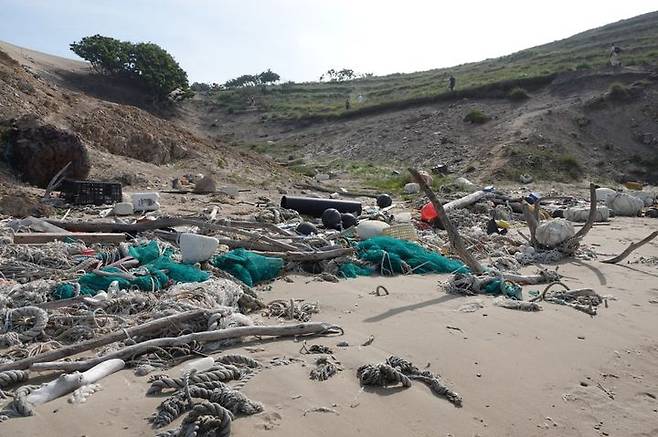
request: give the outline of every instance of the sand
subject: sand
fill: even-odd
[[[525,313],[492,306],[492,298],[486,296],[464,297],[445,294],[437,285],[449,275],[410,276],[391,278],[363,278],[335,283],[313,281],[311,277],[293,276],[293,284],[279,279],[261,293],[265,300],[297,298],[320,302],[320,312],[312,319],[339,324],[345,329],[345,336],[308,340],[332,347],[344,370],[325,382],[311,381],[308,376],[314,357],[298,353],[302,344],[291,339],[261,342],[253,341],[228,349],[266,362],[277,356],[301,359],[289,365],[265,369],[244,386],[243,392],[266,405],[264,413],[237,419],[233,425],[233,436],[455,436],[658,436],[658,265],[634,263],[640,257],[658,256],[658,241],[653,241],[632,254],[622,265],[606,265],[598,261],[567,261],[558,267],[570,287],[591,287],[608,298],[608,308],[601,306],[596,318],[566,307],[545,303],[540,313]],[[148,377],[137,377],[128,369],[102,380],[104,390],[93,395],[85,404],[71,405],[63,398],[37,408],[37,416],[11,420],[0,425],[1,436],[150,436],[155,434],[146,420],[162,398],[145,396]],[[361,364],[381,361],[393,353],[441,375],[442,380],[464,396],[464,408],[456,408],[445,399],[434,396],[423,384],[415,383],[411,388],[361,389],[354,373]],[[616,218],[607,226],[596,226],[585,239],[598,253],[613,255],[658,227],[656,219]],[[391,295],[378,297],[370,294],[378,284],[385,284]],[[475,312],[461,312],[460,307],[477,302],[484,306]],[[326,407],[336,412],[304,412],[317,407]],[[360,346],[372,334],[375,339],[370,346]],[[350,347],[336,347],[339,341],[347,341]],[[614,400],[603,390],[613,393]]]

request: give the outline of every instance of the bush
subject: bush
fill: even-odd
[[[530,96],[528,95],[526,90],[520,87],[515,87],[515,88],[511,90],[508,94],[508,98],[511,100],[516,101],[520,101],[528,99]]]
[[[130,43],[121,41],[110,37],[101,36],[97,35],[85,37],[78,42],[74,42],[70,45],[70,49],[77,55],[91,63],[93,69],[99,73],[109,75],[122,73],[127,69],[130,63]]]
[[[224,88],[231,89],[247,87],[252,87],[262,85],[272,84],[280,80],[280,76],[269,69],[268,70],[259,74],[251,75],[253,74],[246,74],[230,80],[225,83]]]
[[[209,92],[212,88],[210,84],[206,83],[204,83],[194,82],[190,87],[191,90],[197,92]]]
[[[490,120],[490,117],[485,114],[479,110],[473,110],[466,114],[466,115],[463,120],[465,122],[469,122],[473,124],[483,124]]]
[[[155,99],[164,100],[174,91],[185,97],[191,96],[186,72],[179,65],[169,53],[154,43],[133,43],[99,35],[82,38],[79,42],[75,42],[70,45],[71,50],[79,56],[91,63],[93,68],[99,73],[114,76],[126,77],[138,83],[150,93]]]
[[[573,179],[580,179],[583,174],[583,169],[581,165],[577,159],[572,155],[565,154],[559,157],[558,164],[561,170]]]
[[[615,100],[620,101],[628,99],[630,95],[629,89],[624,85],[618,82],[612,83],[609,88],[608,96],[611,100]]]

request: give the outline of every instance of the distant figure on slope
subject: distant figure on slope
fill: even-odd
[[[347,99],[346,97],[345,104],[345,110],[350,110],[350,101],[349,96]]]
[[[454,76],[452,75],[450,75],[448,81],[449,81],[449,85],[448,86],[450,92],[454,91],[456,80]]]
[[[619,54],[623,51],[622,50],[621,48],[615,45],[615,43],[612,43],[609,56],[610,63],[613,68],[620,68],[622,65]]]

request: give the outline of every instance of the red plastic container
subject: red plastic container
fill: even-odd
[[[421,220],[427,222],[431,222],[437,219],[438,215],[433,206],[431,202],[429,202],[423,206],[420,211],[421,216]]]

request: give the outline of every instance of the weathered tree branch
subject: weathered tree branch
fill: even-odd
[[[537,217],[530,211],[529,205],[526,201],[522,201],[521,205],[522,205],[523,214],[528,226],[530,233],[530,244],[535,248],[538,246],[537,241],[535,236],[537,228],[539,224]]]
[[[305,252],[296,251],[292,252],[256,252],[265,256],[280,257],[290,261],[317,261],[336,258],[344,256],[348,256],[354,254],[354,249],[350,248],[339,248],[325,251]]]
[[[602,260],[602,263],[615,264],[621,261],[631,254],[634,251],[640,247],[648,243],[658,236],[658,231],[655,231],[649,235],[642,240],[638,242],[630,244],[621,254],[610,259]]]
[[[31,366],[36,363],[56,360],[74,355],[135,336],[157,331],[169,327],[178,323],[204,316],[205,312],[202,310],[193,310],[150,321],[144,324],[128,328],[96,338],[84,341],[47,352],[9,363],[0,365],[0,372],[8,370],[20,370],[27,369]]]
[[[257,326],[244,326],[219,330],[198,332],[174,337],[155,338],[123,348],[103,356],[76,362],[42,362],[33,364],[31,370],[86,370],[104,361],[117,358],[122,359],[141,354],[154,347],[162,347],[179,346],[193,342],[209,342],[249,336],[270,336],[279,337],[288,336],[330,334],[343,330],[336,326],[321,322],[306,322],[291,325]]]
[[[125,365],[125,361],[118,359],[103,362],[82,373],[77,373],[61,375],[56,379],[35,390],[25,397],[25,401],[32,405],[38,405],[46,403],[72,392],[82,386],[94,383],[111,374],[121,370]]]
[[[422,176],[413,168],[407,169],[412,175],[415,181],[419,184],[430,200],[444,228],[448,233],[449,240],[453,249],[462,260],[471,270],[475,274],[480,274],[484,272],[483,267],[466,248],[461,237],[456,229],[450,221],[442,205],[431,188],[426,183]]]
[[[596,216],[597,210],[596,185],[590,182],[590,209],[589,214],[587,220],[585,224],[570,240],[579,240],[585,237],[588,232],[590,231],[593,226]]]

